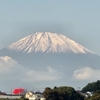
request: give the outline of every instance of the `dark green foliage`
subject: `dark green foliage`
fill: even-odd
[[[61,87],[54,87],[54,89],[49,88],[45,88],[44,92],[43,93],[43,94],[46,99],[47,100],[84,100],[84,97],[83,97],[75,91],[75,89],[71,87],[63,86]]]
[[[99,80],[96,82],[88,83],[82,90],[82,92],[87,92],[88,91],[93,92],[97,92],[95,91],[100,90],[100,80]]]

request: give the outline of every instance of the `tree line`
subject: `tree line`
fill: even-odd
[[[86,93],[88,91],[92,92],[94,94],[90,97],[91,96],[87,97],[87,98],[77,91],[72,87],[66,86],[54,87],[52,90],[50,87],[46,87],[43,93],[43,94],[46,99],[47,100],[100,100],[100,80],[98,80],[98,81],[90,83],[89,83],[84,87],[83,88],[81,91],[82,93]]]
[[[52,89],[48,87],[46,88],[45,89],[43,93],[43,94],[46,99],[47,100],[84,100],[84,97],[78,93],[77,93],[73,87],[62,86],[60,87],[55,87]]]

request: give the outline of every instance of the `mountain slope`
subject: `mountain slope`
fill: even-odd
[[[19,62],[22,66],[26,67],[30,66],[32,68],[34,64],[34,68],[38,69],[40,66],[52,66],[61,65],[68,66],[72,69],[74,65],[74,70],[76,67],[83,66],[89,66],[94,67],[95,65],[95,68],[99,68],[99,65],[100,57],[94,54],[89,50],[72,40],[61,34],[52,33],[48,32],[42,33],[44,32],[37,32],[39,33],[32,34],[23,38],[18,41],[13,43],[6,47],[1,50],[0,51],[0,56],[9,56],[13,58],[15,60]],[[44,67],[40,67],[42,68]]]
[[[63,35],[54,33],[53,34],[49,32],[44,32],[46,33],[41,32],[41,33],[39,32],[34,34],[33,34],[21,39],[22,40],[16,41],[18,42],[13,43],[7,47],[7,49],[12,50],[25,52],[29,53],[34,52],[47,52],[47,53],[51,52],[55,53],[54,52],[58,53],[57,52],[61,53],[60,52],[66,53],[66,52],[81,53],[92,53],[91,51],[85,48],[79,44]]]
[[[60,34],[52,33],[48,32],[42,33],[37,33],[33,34],[21,39],[22,40],[17,41],[6,47],[1,50],[0,51],[0,56],[8,56],[12,58],[12,64],[14,60],[15,64],[13,66],[21,65],[17,68],[20,70],[20,66],[22,66],[22,70],[25,69],[25,73],[29,72],[28,74],[32,82],[29,84],[28,82],[28,86],[33,86],[33,83],[34,83],[34,86],[38,87],[39,86],[43,87],[50,86],[55,86],[60,85],[58,86],[65,85],[70,85],[75,87],[79,87],[79,83],[78,85],[77,82],[80,82],[81,86],[82,86],[89,82],[89,80],[84,81],[72,81],[72,75],[77,75],[75,76],[80,78],[82,76],[83,78],[81,79],[84,79],[84,74],[87,78],[85,79],[88,79],[89,76],[91,81],[92,80],[91,73],[93,74],[95,73],[99,73],[100,67],[100,56],[96,55],[89,50],[72,40],[71,40],[65,36]],[[33,76],[32,77],[33,74],[35,79],[37,75],[41,80],[36,82],[34,82]],[[59,76],[56,78],[57,80],[50,81],[48,79],[55,77],[56,76]],[[44,81],[46,75],[51,77],[46,77],[46,80],[48,80],[48,81]],[[49,66],[48,72],[46,72],[48,67]],[[90,73],[88,74],[87,72],[89,71]],[[79,68],[83,68],[82,70]],[[62,73],[60,74],[58,75],[58,73]],[[15,72],[18,73],[19,75],[19,72]],[[8,61],[7,65],[9,63]],[[16,78],[19,79],[19,78],[20,77]],[[47,73],[42,73],[45,72]],[[23,84],[25,83],[24,81]],[[61,74],[61,78],[60,76]],[[41,78],[42,76],[42,80]]]

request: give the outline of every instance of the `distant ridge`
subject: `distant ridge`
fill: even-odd
[[[25,52],[29,53],[34,52],[42,52],[51,53],[49,52],[58,53],[70,53],[68,52],[75,53],[83,53],[81,54],[85,53],[84,54],[88,53],[92,53],[92,52],[79,44],[72,40],[61,34],[46,32],[37,32],[34,34],[32,34],[23,38],[18,41],[11,44],[7,47],[7,49],[17,51]]]

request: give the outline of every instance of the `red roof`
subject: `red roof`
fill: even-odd
[[[15,90],[14,88],[13,94],[22,94],[25,90],[22,88],[16,88]]]

